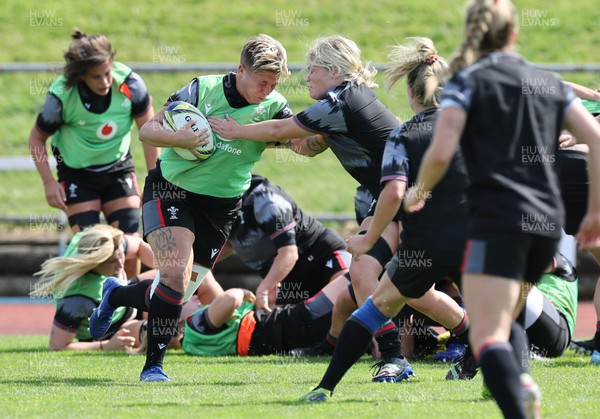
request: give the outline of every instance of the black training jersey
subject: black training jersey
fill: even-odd
[[[61,100],[52,93],[48,93],[41,111],[37,118],[37,127],[42,131],[51,135],[55,133],[64,122],[62,114],[63,106]],[[127,76],[124,82],[127,86],[129,90],[131,103],[131,114],[133,118],[143,115],[151,104],[149,95],[146,87],[141,77],[137,73],[133,72]],[[82,102],[91,113],[102,114],[109,108],[111,101],[111,92],[105,96],[99,96],[92,92],[83,81],[79,81],[76,87]]]
[[[456,240],[460,240],[466,235],[468,211],[466,195],[467,179],[462,159],[458,151],[453,158],[445,175],[428,196],[424,208],[420,211],[410,214],[401,209],[401,220],[402,224],[401,241],[414,248],[435,250],[439,249],[442,256],[449,256],[450,261],[460,259],[462,252],[462,245],[455,246]],[[393,180],[405,181],[408,188],[415,184],[422,159],[431,142],[438,113],[438,109],[430,109],[417,114],[409,121],[393,131],[386,146],[383,161],[381,179],[381,184]],[[443,233],[448,225],[453,225],[453,237],[442,237]],[[462,230],[464,234],[456,234]]]
[[[564,217],[564,211],[557,177],[554,169],[559,135],[563,127],[565,112],[576,99],[574,93],[555,76],[535,67],[516,54],[508,52],[495,52],[482,57],[473,65],[457,73],[445,87],[442,98],[442,107],[457,107],[466,111],[468,116],[461,140],[461,146],[470,181],[468,197],[474,219],[479,221],[472,227],[481,230],[511,230],[549,237],[558,238]]]
[[[245,107],[251,105],[238,91],[236,85],[236,73],[232,72],[223,77],[223,90],[229,106],[236,109]],[[193,80],[176,92],[172,93],[168,99],[165,105],[175,101],[182,101],[190,103],[197,107],[199,102],[198,93],[198,81],[196,77]],[[293,113],[288,103],[271,119],[284,119],[292,117]]]
[[[349,174],[363,186],[369,189],[374,197],[378,197],[380,190],[380,177],[381,163],[386,141],[390,134],[400,123],[390,110],[381,103],[374,92],[367,85],[346,82],[326,92],[325,97],[303,111],[294,117],[295,122],[303,129],[323,135],[328,145]]]
[[[324,229],[318,221],[304,213],[290,196],[277,186],[272,184],[269,180],[257,175],[253,175],[250,189],[242,196],[242,207],[238,213],[238,217],[229,237],[231,243],[236,253],[245,264],[258,271],[263,276],[267,275],[279,248],[290,245],[297,245],[300,256],[315,243],[323,233]]]
[[[256,355],[283,354],[292,349],[311,346],[320,341],[325,337],[331,325],[331,312],[329,311],[325,314],[315,318],[305,303],[273,307],[272,312],[260,311],[255,311],[256,326],[251,339],[249,351],[249,355]]]

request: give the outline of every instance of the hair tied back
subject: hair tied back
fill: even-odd
[[[430,65],[431,65],[438,61],[439,60],[439,56],[438,55],[434,55],[425,61],[425,64]]]

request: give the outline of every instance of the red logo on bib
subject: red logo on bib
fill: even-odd
[[[102,125],[98,128],[97,133],[98,138],[105,140],[111,139],[116,134],[117,128],[117,124],[113,121],[108,121]]]

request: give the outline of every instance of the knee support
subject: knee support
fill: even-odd
[[[388,243],[381,237],[379,237],[376,242],[373,246],[366,254],[372,257],[378,261],[383,268],[392,259],[393,255],[392,251]],[[357,234],[362,235],[366,234],[366,231],[362,231]]]
[[[121,230],[125,233],[137,233],[139,229],[140,223],[140,208],[125,208],[114,211],[106,217],[107,224],[113,225]]]
[[[87,227],[100,223],[99,212],[93,211],[86,211],[69,216],[68,219],[70,227],[78,226],[81,231],[86,227]]]

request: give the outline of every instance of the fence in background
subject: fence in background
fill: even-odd
[[[8,176],[8,182],[14,187],[17,192],[22,192],[27,188],[39,187],[39,178],[32,172],[35,168],[30,156],[19,156],[15,157],[0,157],[0,176]],[[183,63],[175,64],[144,62],[131,62],[127,64],[138,72],[156,73],[193,71],[198,72],[226,72],[236,69],[238,64],[232,62],[210,63]],[[59,72],[63,63],[54,62],[26,63],[0,63],[0,73],[31,72]],[[567,63],[537,63],[538,66],[547,70],[562,73],[600,73],[600,64],[592,63],[571,64]],[[59,215],[36,215],[22,216],[18,214],[0,214],[0,222],[12,222],[18,224],[32,222],[32,216],[34,222],[43,221],[48,217],[52,217],[58,227],[62,221]],[[322,221],[342,222],[354,219],[354,214],[315,214]],[[304,70],[305,65],[301,63],[290,63],[289,67],[292,72],[300,72]],[[17,175],[23,178],[10,177],[17,172],[30,172]],[[378,70],[384,70],[383,64],[374,64]],[[15,205],[20,199],[16,195],[14,199]],[[42,197],[36,191],[36,196]]]
[[[128,62],[127,65],[139,72],[183,72],[187,71],[210,72],[225,72],[235,70],[239,64],[234,62],[210,63],[200,63],[202,62],[173,64],[146,62]],[[46,62],[34,63],[0,63],[0,73],[5,72],[52,72],[59,71],[62,67],[62,63],[50,63]],[[546,70],[562,73],[587,72],[595,72],[600,73],[600,64],[596,63],[534,63],[539,67]],[[290,72],[299,72],[305,70],[305,64],[297,63],[291,63],[288,65]],[[386,70],[383,64],[373,64],[378,71]]]

